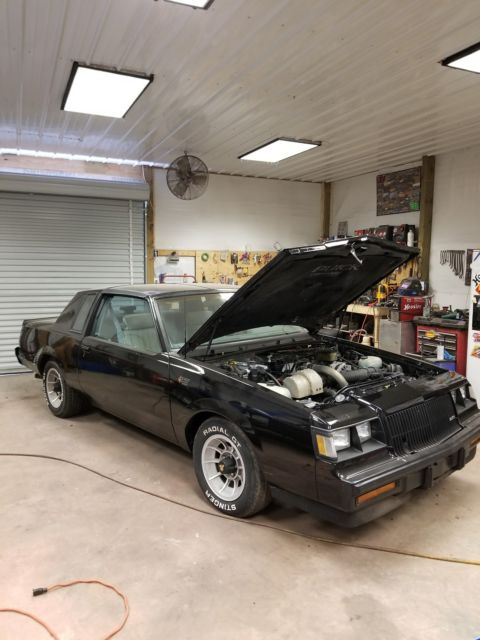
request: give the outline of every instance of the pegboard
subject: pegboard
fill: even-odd
[[[204,249],[200,249],[195,251],[178,249],[157,249],[154,256],[167,256],[175,251],[180,258],[195,257],[195,273],[196,281],[219,284],[235,284],[242,285],[254,275],[278,253],[274,251],[259,251],[227,250],[223,251]]]
[[[416,256],[403,265],[400,266],[379,283],[386,285],[390,294],[394,292],[402,282],[402,280],[411,277],[418,277],[418,256]]]

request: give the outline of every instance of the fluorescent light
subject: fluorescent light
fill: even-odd
[[[75,62],[69,79],[62,103],[62,109],[66,111],[117,118],[123,118],[128,111],[147,87],[153,80],[153,76],[120,72],[82,65]]]
[[[321,145],[320,142],[297,141],[285,138],[281,138],[272,141],[240,156],[239,159],[244,160],[248,160],[262,162],[275,163],[285,159],[312,149]]]
[[[100,163],[107,164],[114,164],[134,166],[143,166],[163,168],[168,168],[169,164],[165,163],[151,162],[139,160],[115,158],[111,157],[104,157],[89,155],[61,153],[15,148],[0,148],[0,155],[11,155],[55,159],[79,161]]]
[[[165,1],[177,4],[180,4],[192,7],[194,8],[207,9],[210,7],[214,0],[165,0]]]
[[[480,73],[480,43],[478,43],[448,57],[441,61],[441,65],[476,73]]]

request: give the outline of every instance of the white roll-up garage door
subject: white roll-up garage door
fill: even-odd
[[[135,200],[81,197],[62,195],[0,192],[0,372],[22,370],[15,357],[14,349],[17,344],[23,319],[56,316],[76,292],[83,289],[98,288],[118,284],[143,283],[145,276],[145,229],[144,202]]]

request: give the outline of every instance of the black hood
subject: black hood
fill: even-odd
[[[180,350],[185,353],[210,340],[210,339],[257,327],[276,325],[297,325],[312,331],[318,329],[325,320],[348,305],[398,267],[416,255],[419,250],[371,237],[357,237],[331,241],[318,245],[283,250],[268,264],[245,284],[200,327]]]

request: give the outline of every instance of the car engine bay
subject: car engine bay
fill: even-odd
[[[376,386],[391,385],[393,380],[399,383],[416,377],[414,369],[406,372],[400,364],[387,360],[383,357],[362,352],[356,343],[350,343],[346,346],[335,341],[320,342],[314,345],[285,347],[278,349],[262,350],[242,354],[242,359],[224,358],[217,364],[224,370],[240,378],[254,382],[266,389],[303,404],[308,408],[315,408],[345,400],[344,390],[353,388],[366,387],[371,393]]]

